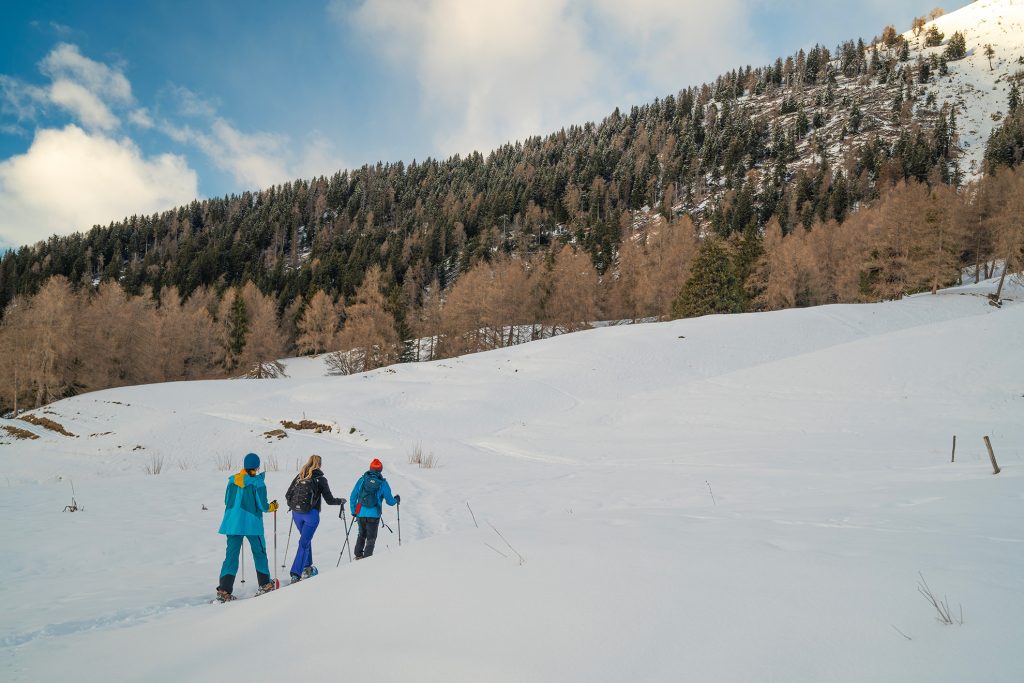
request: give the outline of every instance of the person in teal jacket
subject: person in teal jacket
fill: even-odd
[[[373,553],[381,519],[382,503],[386,502],[392,506],[400,504],[400,495],[393,495],[389,484],[383,476],[382,471],[383,467],[381,461],[375,458],[370,465],[370,469],[356,482],[349,500],[358,525],[357,539],[354,548],[354,553],[357,560],[370,557]]]
[[[271,579],[265,540],[262,514],[275,511],[278,507],[276,499],[268,503],[266,486],[264,480],[265,473],[256,474],[260,466],[260,457],[253,452],[245,456],[242,470],[229,478],[225,494],[225,511],[218,533],[227,536],[226,556],[222,565],[216,599],[222,602],[233,600],[233,586],[238,567],[240,553],[244,539],[248,539],[256,570],[259,587],[257,596],[277,587]]]

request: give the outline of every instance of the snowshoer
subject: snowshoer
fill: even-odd
[[[296,555],[291,568],[290,573],[292,583],[316,575],[317,570],[313,563],[311,542],[320,520],[321,502],[325,501],[330,505],[344,506],[347,501],[343,498],[335,498],[321,469],[322,461],[320,456],[312,454],[288,487],[286,498],[296,528],[300,535]]]
[[[356,560],[372,556],[379,528],[383,500],[392,506],[400,504],[400,496],[393,495],[389,484],[382,474],[383,467],[381,461],[375,458],[370,464],[370,468],[356,483],[350,497],[354,505],[352,512],[358,523],[358,534],[354,550]]]
[[[242,471],[229,477],[225,497],[225,512],[218,532],[227,536],[226,556],[220,573],[220,581],[217,591],[217,599],[222,602],[233,600],[233,586],[239,563],[239,556],[244,539],[248,539],[257,573],[259,587],[257,596],[277,587],[270,575],[263,525],[263,513],[276,511],[279,507],[276,500],[268,503],[266,486],[264,480],[265,473],[256,474],[260,466],[260,457],[254,453],[249,453],[244,458]]]

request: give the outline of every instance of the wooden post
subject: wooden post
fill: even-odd
[[[993,474],[997,474],[1001,471],[996,461],[991,443],[989,437],[985,435],[984,441],[987,448],[991,463],[994,471]]]
[[[955,459],[956,439],[956,435],[953,435],[951,463],[955,463]]]

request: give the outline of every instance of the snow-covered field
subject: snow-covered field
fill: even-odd
[[[1024,672],[1024,358],[1024,305],[989,306],[982,295],[994,287],[989,283],[888,304],[836,306],[600,329],[455,360],[398,366],[359,376],[323,378],[317,358],[290,362],[291,379],[182,383],[111,390],[68,399],[36,413],[61,423],[75,439],[22,422],[0,421],[38,433],[41,439],[0,444],[0,681],[183,681],[371,679],[377,681],[1020,681]],[[403,496],[401,548],[393,507],[373,559],[334,568],[345,532],[328,506],[313,545],[321,576],[260,598],[209,605],[222,558],[223,538],[217,535],[228,459],[234,469],[251,449],[279,466],[266,474],[271,495],[282,499],[298,461],[318,452],[333,488],[345,496],[372,457],[381,457],[394,490]],[[263,437],[281,421],[307,418],[333,426],[330,434],[290,430],[283,440]],[[918,589],[919,572],[959,622],[944,626]],[[407,462],[417,444],[440,460],[427,470]],[[982,440],[990,435],[1003,472],[994,477]],[[278,573],[284,556],[288,522],[278,519]],[[255,592],[250,559],[238,594]],[[82,512],[61,512],[71,500],[71,480]],[[162,455],[162,474],[144,473]],[[959,437],[955,463],[949,462],[953,434]]]

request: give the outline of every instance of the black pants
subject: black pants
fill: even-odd
[[[366,518],[360,517],[358,520],[358,534],[354,550],[356,558],[368,557],[372,555],[374,550],[379,528],[380,518]]]

